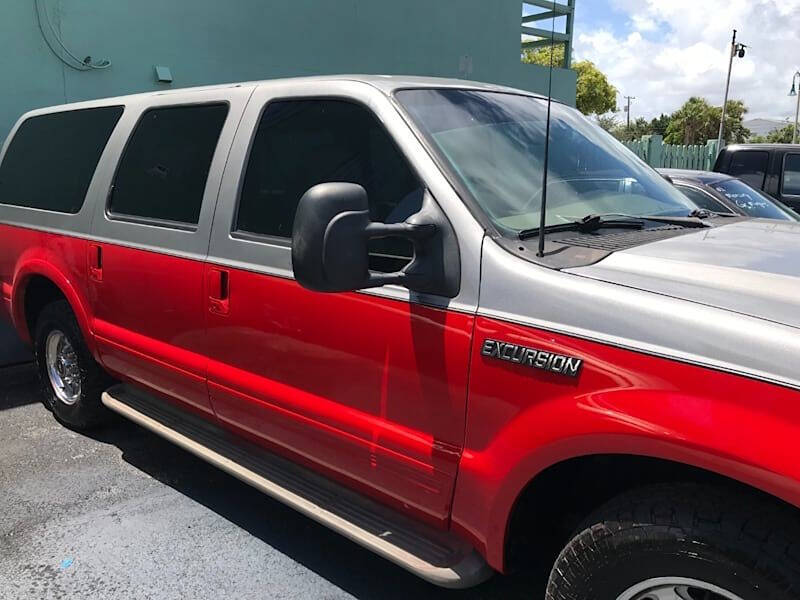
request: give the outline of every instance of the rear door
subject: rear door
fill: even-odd
[[[207,391],[204,334],[203,271],[221,175],[234,134],[251,89],[235,88],[146,98],[136,109],[126,111],[127,127],[118,128],[133,132],[123,139],[116,139],[118,160],[105,166],[105,197],[98,201],[87,258],[94,327],[102,364],[120,377],[181,401],[198,410],[211,412]]]
[[[465,264],[461,296],[453,300],[410,295],[407,290],[391,286],[363,293],[324,294],[307,291],[294,281],[291,265],[291,231],[298,200],[310,186],[331,180],[362,184],[368,190],[373,220],[398,223],[419,210],[424,193],[454,204],[453,193],[386,98],[364,83],[313,82],[270,86],[256,92],[245,116],[227,168],[214,226],[207,275],[209,293],[207,311],[210,394],[215,412],[224,423],[356,487],[440,526],[447,522],[464,432],[469,354],[477,288],[480,231],[475,226],[457,227],[458,218],[465,220],[462,205],[453,215]],[[395,271],[410,261],[411,248],[400,240],[385,240],[373,246],[372,269]],[[419,162],[412,167],[397,138],[415,151]]]

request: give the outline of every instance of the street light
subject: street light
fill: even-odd
[[[745,58],[747,45],[736,42],[737,30],[733,30],[733,36],[732,40],[728,73],[723,105],[722,110],[722,114],[719,131],[717,149],[721,153],[723,141],[724,128],[730,84],[733,60],[736,55],[740,58]]]
[[[792,81],[792,86],[791,90],[789,94],[790,97],[797,97],[797,105],[795,121],[794,128],[793,139],[792,143],[795,144],[797,143],[798,135],[798,121],[800,118],[800,95],[797,83],[800,78],[800,70],[794,74]]]

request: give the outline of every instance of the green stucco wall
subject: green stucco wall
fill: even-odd
[[[4,139],[17,116],[29,109],[53,104],[165,88],[315,74],[348,73],[410,74],[457,77],[498,83],[540,92],[547,90],[547,72],[545,68],[519,63],[521,0],[43,0],[66,46],[76,55],[110,60],[113,66],[103,71],[76,71],[60,62],[48,48],[38,28],[34,0],[1,0],[0,5],[0,142]],[[554,78],[554,96],[574,104],[576,79],[572,71],[558,70]],[[156,83],[153,65],[170,66],[175,81],[171,84]]]

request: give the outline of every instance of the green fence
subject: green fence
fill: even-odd
[[[676,145],[664,144],[662,135],[647,135],[638,140],[624,143],[627,147],[643,160],[655,168],[671,168],[695,170],[712,170],[717,156],[717,140],[710,140],[704,145]]]

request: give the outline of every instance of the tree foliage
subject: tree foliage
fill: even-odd
[[[651,125],[652,124],[645,119],[640,117],[630,123],[630,127],[625,123],[618,124],[620,125],[611,132],[616,137],[622,141],[629,141],[636,140],[646,135],[653,133]]]
[[[610,114],[606,115],[597,115],[596,120],[597,124],[603,129],[608,132],[613,134],[620,126],[620,122],[614,114]]]
[[[669,144],[704,144],[710,139],[716,139],[718,135],[722,108],[713,106],[705,99],[697,97],[692,97],[677,111],[671,115],[669,124],[666,130],[665,142]],[[728,102],[725,124],[725,138],[726,142],[741,143],[750,138],[750,131],[743,126],[743,119],[748,110],[743,102],[738,100],[732,100]]]
[[[577,108],[584,114],[590,114],[601,115],[616,110],[616,104],[617,90],[608,80],[606,76],[591,61],[585,60],[574,63],[571,68],[577,72]],[[537,49],[528,49],[523,52],[522,61],[526,63],[547,66],[551,65],[551,49],[549,46]],[[563,66],[565,50],[563,45],[557,45],[552,48],[552,64],[556,67]]]
[[[773,130],[765,136],[752,136],[749,141],[753,143],[792,143],[794,132],[794,124],[787,124],[785,127]]]
[[[577,107],[583,114],[604,114],[616,110],[617,89],[610,83],[605,75],[591,61],[585,60],[574,64],[573,68],[577,73]]]
[[[547,46],[539,48],[523,50],[522,58],[522,62],[528,64],[534,64],[549,67],[551,63],[551,46]],[[557,68],[563,67],[565,56],[565,46],[561,44],[552,45],[553,66]]]
[[[668,115],[662,113],[659,117],[653,119],[650,123],[650,134],[656,134],[664,136],[671,121],[671,117]]]

